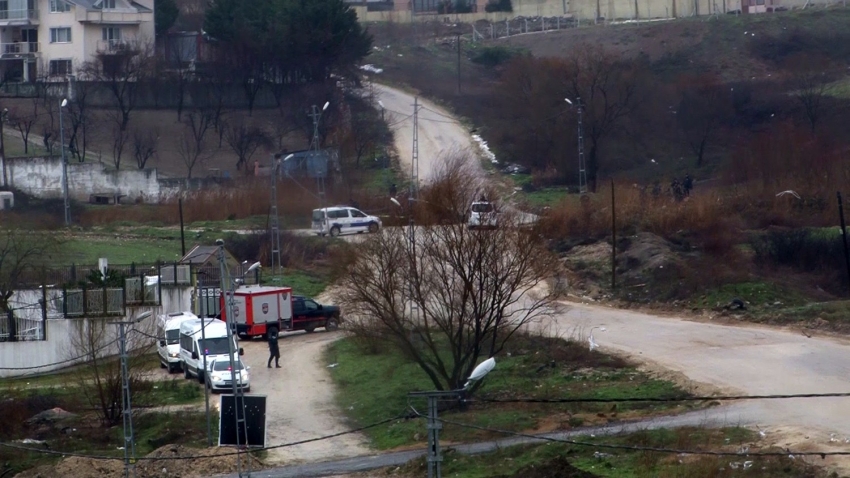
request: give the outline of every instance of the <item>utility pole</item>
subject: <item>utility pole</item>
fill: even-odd
[[[8,187],[8,179],[6,159],[5,152],[5,143],[3,135],[3,129],[6,119],[8,111],[5,107],[0,114],[0,160],[2,163],[3,187]]]
[[[616,250],[617,252],[616,243],[617,238],[616,231],[616,219],[615,196],[615,186],[613,178],[611,180],[611,195],[612,217],[612,258],[611,281],[612,293],[616,288]]]
[[[135,477],[135,452],[134,433],[132,419],[132,412],[128,364],[128,359],[126,339],[126,325],[133,325],[150,316],[151,312],[147,311],[140,314],[131,321],[122,321],[110,322],[114,325],[118,325],[119,329],[119,337],[118,337],[121,368],[122,390],[122,409],[124,444],[124,478]]]
[[[244,400],[243,388],[237,385],[237,372],[240,372],[240,382],[241,380],[241,370],[237,370],[236,363],[236,353],[234,342],[233,330],[236,326],[233,304],[235,292],[232,288],[234,284],[226,265],[226,260],[223,240],[219,239],[215,242],[219,249],[218,254],[220,269],[222,294],[226,299],[227,335],[228,349],[231,377],[232,393],[234,400],[234,408],[237,455],[237,473],[240,478],[243,476],[241,458],[242,445],[248,446],[246,419],[246,414]],[[250,456],[249,458],[247,476],[250,476]],[[240,437],[240,430],[243,430],[243,437]],[[229,279],[231,287],[227,287]],[[204,370],[205,375],[208,370]]]
[[[461,93],[461,36],[459,33],[456,35],[457,47],[457,92],[459,96]]]
[[[328,108],[330,102],[326,102],[320,112],[316,105],[312,105],[312,112],[310,115],[313,120],[314,131],[311,143],[311,149],[313,157],[313,161],[317,161],[319,153],[320,142],[319,135],[319,122],[324,111]],[[320,206],[323,210],[325,206],[325,175],[327,171],[325,167],[325,170],[318,169],[317,174],[317,190],[320,200]]]
[[[586,165],[584,153],[583,122],[583,110],[580,96],[577,99],[577,105],[578,119],[577,124],[578,146],[579,172],[579,194],[587,194],[587,184]]]
[[[842,196],[840,192],[838,192],[837,195],[838,202],[843,245],[845,260],[845,265],[847,269],[848,275],[848,280],[850,280],[850,250],[848,250],[847,230],[846,229],[843,208]]]
[[[280,241],[279,218],[277,204],[277,183],[278,181],[277,174],[281,161],[281,154],[277,154],[272,157],[272,164],[270,168],[271,186],[270,203],[270,216],[269,220],[270,224],[272,256],[271,257],[272,275],[275,275],[278,267],[281,267],[280,248]]]
[[[409,213],[409,235],[411,243],[411,271],[409,283],[409,296],[411,312],[411,320],[414,320],[418,315],[418,308],[415,301],[416,283],[417,278],[416,273],[416,232],[414,214],[414,203],[418,200],[419,170],[418,113],[420,107],[418,101],[418,97],[415,97],[414,102],[412,145],[411,178],[408,201]],[[414,338],[413,327],[411,327],[411,342]]]
[[[67,99],[63,99],[60,103],[59,115],[60,123],[60,140],[62,169],[62,189],[64,205],[64,222],[66,227],[70,227],[71,223],[69,197],[68,174],[68,164],[65,151],[63,112],[68,103]]]

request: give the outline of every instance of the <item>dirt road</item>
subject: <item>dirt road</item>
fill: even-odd
[[[322,360],[322,353],[325,347],[342,336],[342,332],[327,332],[320,329],[311,335],[301,332],[281,335],[279,341],[282,369],[266,368],[268,353],[267,342],[260,339],[240,342],[245,351],[243,359],[251,368],[251,394],[267,395],[267,443],[274,445],[332,434],[348,429],[339,416],[334,400],[334,390],[325,364]],[[340,437],[287,448],[269,450],[268,464],[290,464],[361,455],[369,452],[361,435],[346,435]]]
[[[569,309],[551,321],[552,330],[564,336],[586,336],[593,327],[605,327],[605,331],[593,330],[594,339],[602,349],[625,352],[639,360],[679,373],[691,380],[713,386],[727,392],[750,394],[850,393],[850,341],[838,338],[816,337],[809,338],[798,330],[783,330],[757,326],[713,324],[587,305],[569,304]],[[727,415],[729,422],[769,427],[788,426],[797,428],[807,438],[828,446],[831,432],[843,439],[850,436],[850,398],[800,399],[751,401],[736,404],[735,410]]]
[[[466,128],[451,116],[449,112],[429,101],[419,97],[420,106],[418,135],[419,149],[419,172],[420,182],[427,182],[439,169],[439,160],[442,154],[457,149],[463,150],[474,148],[470,135]],[[400,90],[379,84],[373,84],[388,115],[387,119],[395,136],[394,142],[406,174],[410,175],[413,149],[412,145],[413,133],[413,112],[414,96]]]

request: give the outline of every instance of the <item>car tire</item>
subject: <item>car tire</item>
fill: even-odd
[[[182,367],[184,374],[184,379],[190,379],[190,376],[189,372],[188,367],[184,366],[186,365],[184,363]]]
[[[340,228],[337,226],[335,226],[330,229],[330,236],[333,237],[338,237],[340,234]]]
[[[377,223],[373,222],[370,222],[368,226],[368,231],[371,233],[376,233],[379,231],[379,227]]]
[[[325,325],[325,329],[328,331],[333,331],[338,329],[339,327],[339,316],[337,315],[333,315],[326,320]]]
[[[205,374],[199,370],[197,372],[197,378],[199,383],[204,384],[205,382]]]

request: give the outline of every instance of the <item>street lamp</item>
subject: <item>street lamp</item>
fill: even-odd
[[[70,226],[71,222],[70,213],[68,179],[68,175],[67,168],[68,164],[65,151],[64,135],[63,112],[68,103],[67,98],[61,100],[59,113],[60,121],[60,140],[62,169],[62,185],[64,205],[64,219],[66,227]]]
[[[382,123],[385,119],[385,107],[382,101],[379,100],[378,103],[381,109],[381,115]]]
[[[222,294],[226,297],[226,316],[229,321],[226,328],[227,333],[228,351],[231,374],[231,383],[234,400],[234,408],[237,454],[237,475],[242,477],[241,464],[240,429],[240,423],[244,432],[244,445],[248,446],[248,438],[247,425],[245,419],[246,413],[244,400],[243,387],[237,385],[236,374],[237,370],[233,331],[236,326],[234,311],[235,280],[231,278],[229,289],[226,284],[229,273],[226,264],[226,259],[223,240],[219,239],[215,242],[218,247],[218,256],[220,268],[220,277]],[[261,266],[258,261],[249,267],[242,276],[255,270]],[[248,473],[250,476],[250,458],[248,464]],[[229,295],[224,291],[230,290]]]
[[[291,153],[282,160],[279,154],[273,156],[272,164],[270,172],[271,188],[270,208],[271,212],[270,225],[271,232],[272,254],[271,262],[272,268],[272,275],[275,275],[277,267],[281,267],[280,250],[280,241],[279,218],[277,206],[277,193],[278,169],[280,165],[295,156]]]
[[[130,389],[128,367],[128,358],[126,342],[126,325],[132,326],[151,316],[151,311],[149,310],[141,313],[129,321],[115,321],[110,323],[119,327],[119,350],[121,365],[122,391],[122,409],[124,441],[124,478],[135,476],[135,451]]]
[[[491,357],[475,367],[462,389],[443,391],[410,392],[408,397],[426,397],[428,405],[427,428],[428,432],[427,473],[428,478],[441,478],[441,465],[442,459],[439,446],[439,431],[443,427],[438,418],[438,402],[442,399],[464,399],[472,383],[481,381],[496,366],[495,358]]]
[[[583,110],[580,97],[576,97],[577,119],[578,154],[579,164],[579,193],[584,195],[587,191],[587,185],[586,166],[584,154],[583,123]],[[568,98],[563,98],[571,107],[574,103]]]

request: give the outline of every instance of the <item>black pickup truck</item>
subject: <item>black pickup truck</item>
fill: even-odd
[[[309,333],[313,332],[317,327],[325,327],[327,331],[337,330],[341,321],[340,307],[320,304],[311,298],[307,298],[303,296],[292,296],[292,322],[285,320],[282,325],[285,330],[304,330]]]

